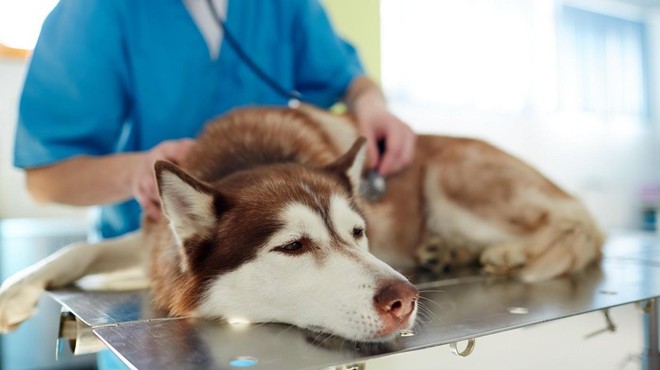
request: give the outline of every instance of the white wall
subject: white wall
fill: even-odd
[[[80,208],[57,206],[46,206],[37,204],[31,200],[25,189],[23,172],[12,167],[14,133],[17,120],[17,110],[20,91],[26,69],[26,61],[18,58],[0,58],[0,219],[30,217],[62,217],[85,218],[86,214],[85,209]]]

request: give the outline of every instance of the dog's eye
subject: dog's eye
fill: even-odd
[[[304,240],[297,240],[275,248],[272,250],[275,251],[288,254],[299,254],[304,252],[306,248],[305,249],[305,244]]]
[[[352,231],[352,234],[355,239],[359,239],[363,237],[364,235],[364,228],[360,227],[354,227]]]
[[[296,251],[301,249],[303,245],[302,244],[300,241],[295,241],[293,242],[281,247],[283,249],[287,251]]]

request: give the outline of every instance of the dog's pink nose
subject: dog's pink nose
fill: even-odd
[[[419,292],[413,285],[406,281],[398,280],[389,280],[382,282],[374,297],[374,303],[377,310],[385,323],[385,334],[389,334],[395,330],[405,328],[408,324],[408,319],[413,311],[417,300],[419,296]]]

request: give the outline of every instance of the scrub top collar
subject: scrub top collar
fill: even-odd
[[[215,20],[206,0],[182,0],[204,39],[208,47],[210,58],[214,61],[218,59],[222,42],[223,32]],[[220,16],[226,20],[227,8],[227,0],[212,0]]]

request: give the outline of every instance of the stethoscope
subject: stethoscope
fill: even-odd
[[[224,22],[212,0],[207,0],[207,3],[216,22],[223,32],[227,42],[237,54],[241,61],[245,63],[255,75],[281,96],[288,99],[288,105],[291,107],[297,107],[300,103],[304,101],[302,94],[295,90],[289,90],[285,88],[274,79],[269,76],[263,69],[259,67],[256,63],[244,50],[237,41]]]
[[[212,0],[207,0],[208,7],[211,11],[213,17],[218,25],[222,30],[227,43],[232,47],[238,56],[249,68],[260,79],[281,96],[288,99],[288,106],[294,108],[298,107],[301,102],[305,102],[301,93],[295,90],[288,90],[271,77],[261,68],[256,63],[243,49],[225,24]],[[369,170],[366,175],[363,182],[361,183],[359,191],[368,201],[376,201],[382,197],[386,191],[386,183],[383,176],[375,170]],[[382,142],[379,146],[379,151],[383,152]]]

